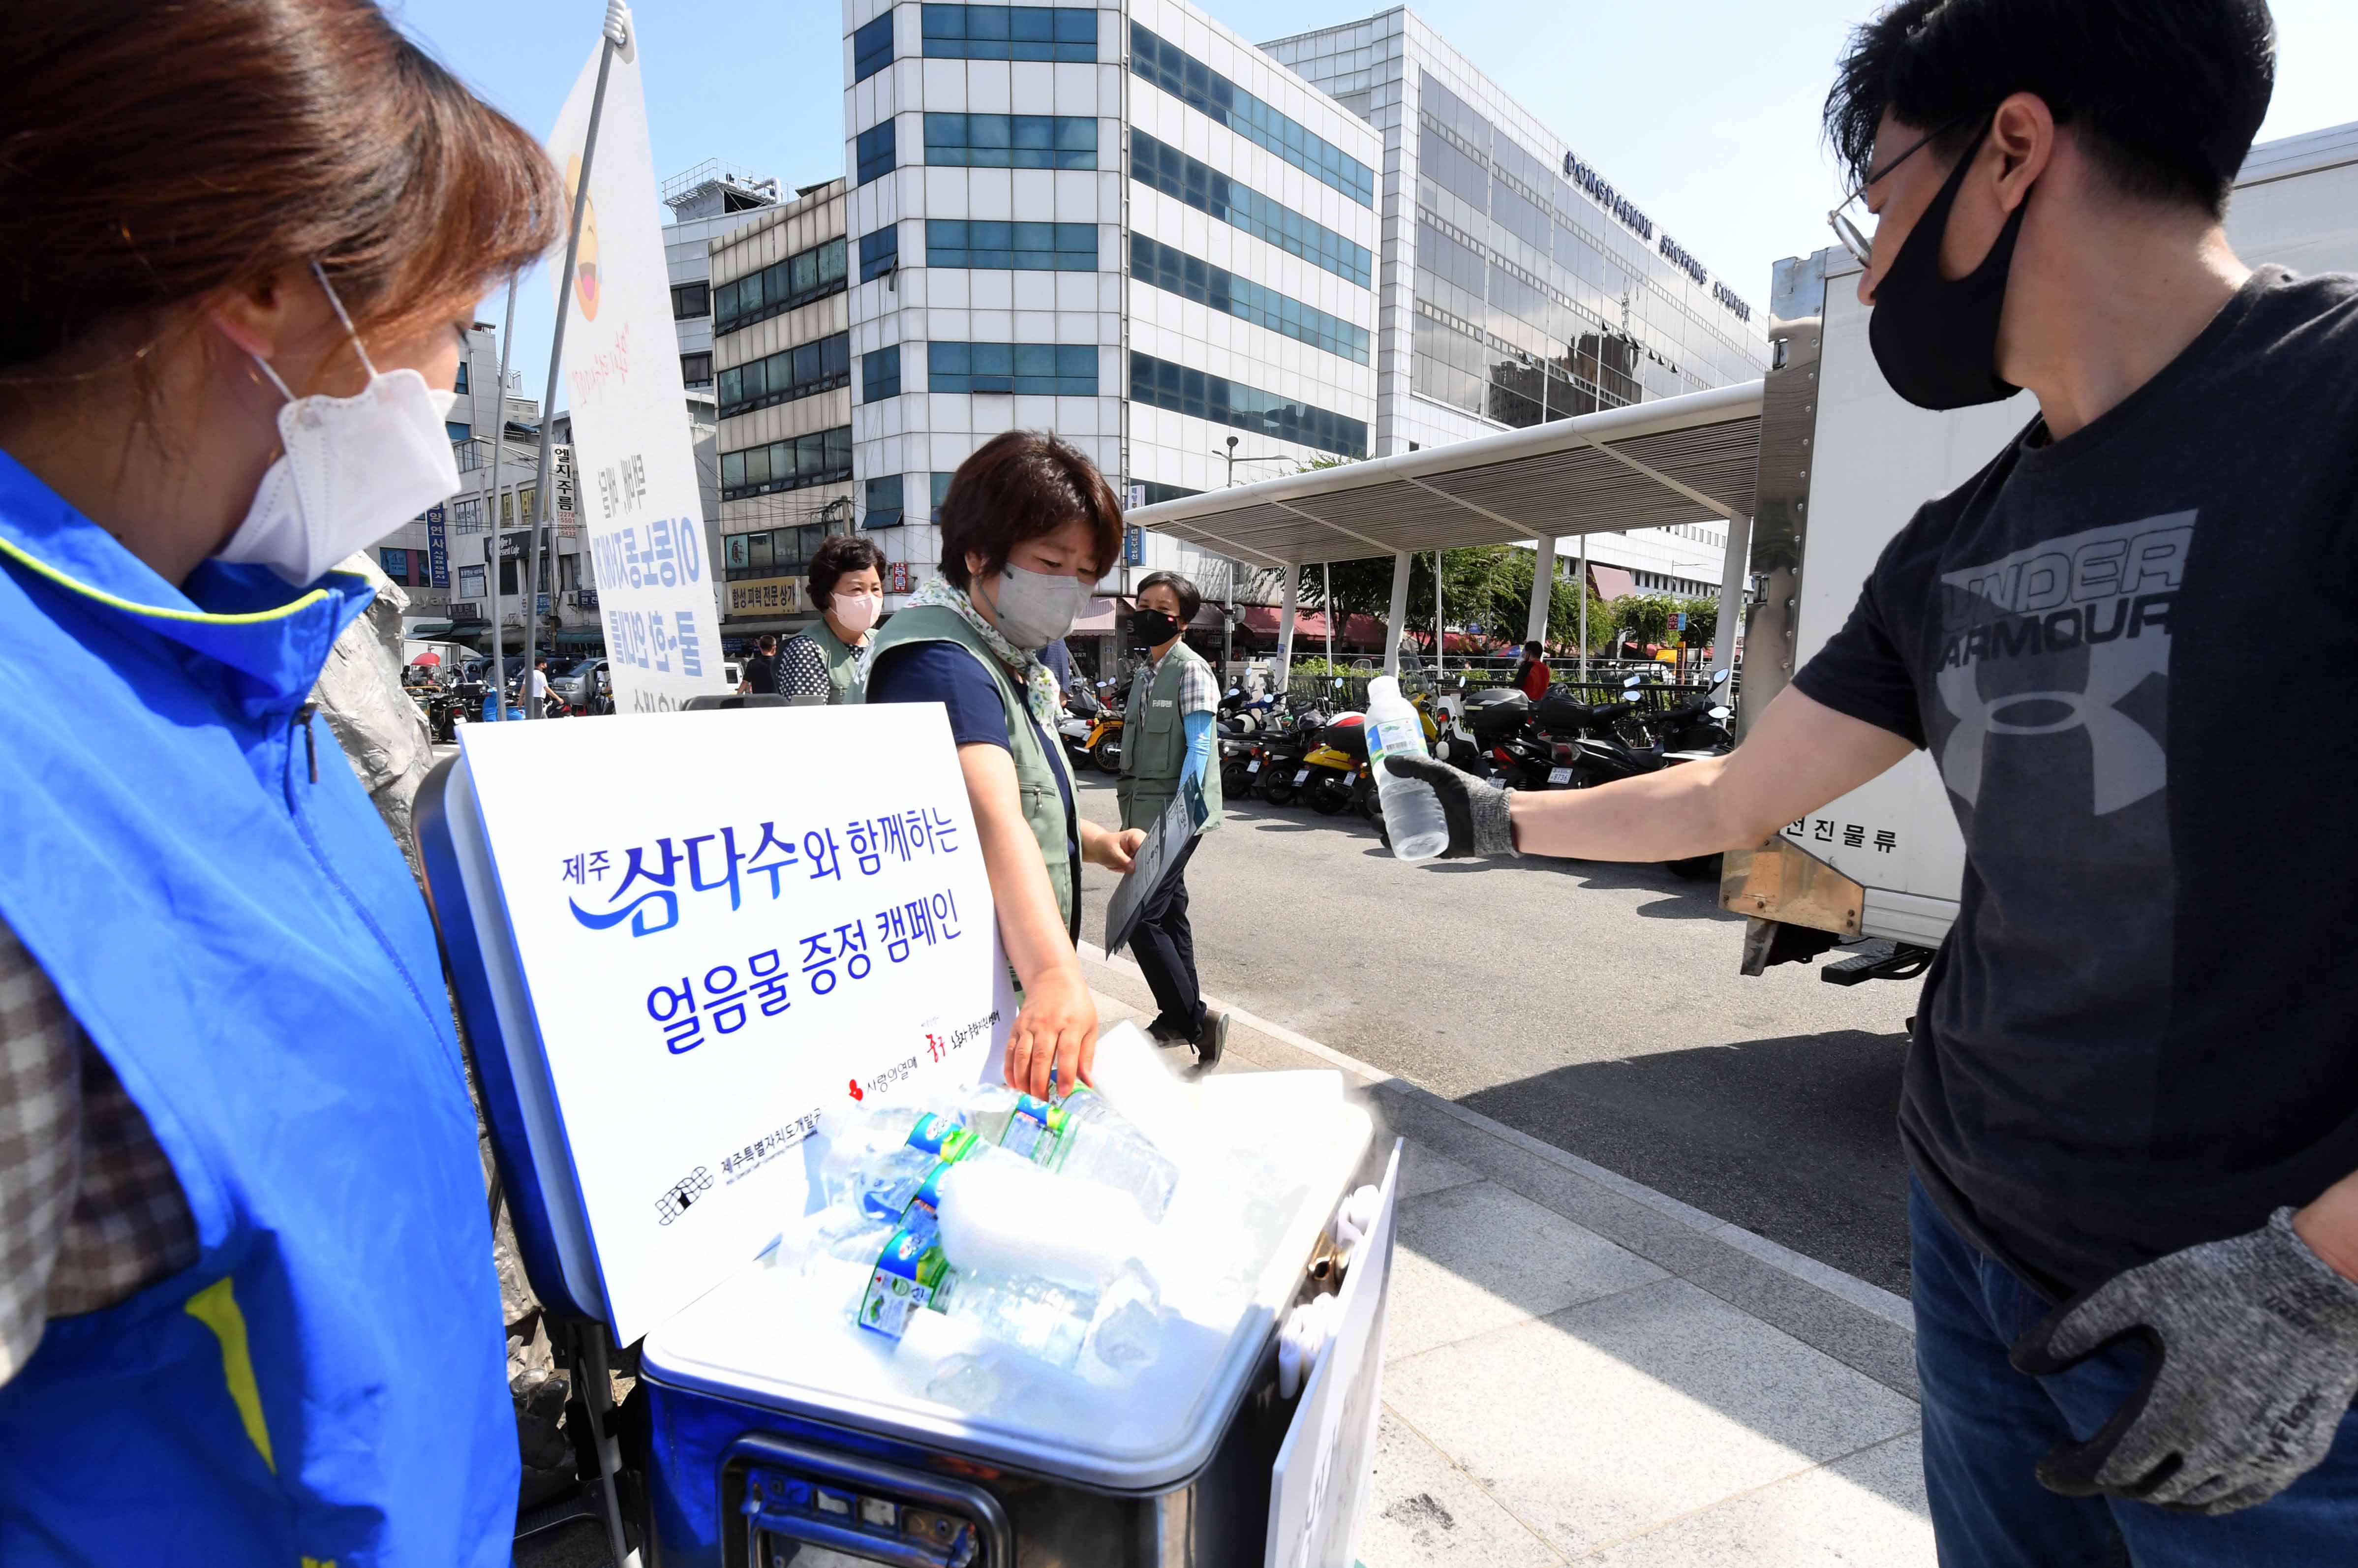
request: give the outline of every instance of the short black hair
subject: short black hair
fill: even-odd
[[[1139,583],[1134,600],[1149,589],[1157,587],[1168,588],[1174,593],[1181,610],[1180,620],[1183,627],[1192,624],[1201,607],[1201,593],[1189,579],[1178,573],[1159,570],[1149,575]]]
[[[776,645],[775,634],[764,633],[756,636],[756,647],[759,652],[766,654],[774,652]]]
[[[2042,98],[2058,125],[2070,124],[2091,159],[2129,196],[2201,208],[2214,219],[2223,217],[2229,192],[2270,103],[2275,75],[2276,36],[2266,0],[1900,0],[1854,31],[1823,108],[1824,129],[1839,158],[1858,183],[1869,177],[1877,129],[1885,114],[1922,132],[1944,127],[1934,150],[1953,158],[1975,137],[1978,115],[2017,92]]]
[[[1076,448],[1048,431],[1013,429],[992,438],[966,459],[955,472],[940,507],[941,571],[949,582],[962,590],[971,588],[968,553],[982,556],[984,576],[1002,571],[1015,545],[1056,533],[1077,519],[1091,529],[1095,569],[1100,576],[1116,565],[1124,533],[1119,499],[1094,463]]]
[[[834,585],[844,575],[873,568],[882,576],[885,563],[882,550],[871,540],[853,535],[833,535],[827,537],[814,554],[808,567],[808,590],[814,604],[822,611],[830,607]]]
[[[1536,660],[1544,656],[1541,643],[1535,639],[1525,643],[1522,647],[1527,657]]]

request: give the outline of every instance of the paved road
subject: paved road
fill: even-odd
[[[1918,982],[1877,982],[1848,989],[1822,984],[1813,967],[1781,966],[1755,979],[1736,973],[1743,921],[1717,910],[1709,889],[1651,867],[1549,861],[1400,866],[1362,822],[1249,802],[1199,849],[1187,872],[1200,974],[1208,991],[1560,1147],[1887,1289],[1908,1292],[1903,1167],[1894,1128],[1906,1019],[1915,1008]],[[1087,867],[1084,935],[1099,940],[1111,874]],[[1118,820],[1110,780],[1082,779],[1082,810],[1101,823]]]

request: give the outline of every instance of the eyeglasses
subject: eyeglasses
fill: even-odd
[[[1974,114],[1996,112],[1976,107],[1955,115],[1894,157],[1888,163],[1874,172],[1827,215],[1828,222],[1844,247],[1862,265],[1871,265],[1873,239],[1864,225],[1874,218],[1865,200],[1866,192],[1916,153]]]

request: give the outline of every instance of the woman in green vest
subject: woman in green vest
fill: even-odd
[[[1119,503],[1100,473],[1081,452],[1047,433],[1018,430],[994,437],[958,467],[941,508],[941,568],[878,634],[866,657],[868,703],[940,703],[946,713],[973,811],[1003,943],[1023,996],[1007,1046],[1006,1081],[1036,1096],[1091,1079],[1098,1015],[1077,958],[1079,866],[1082,859],[1126,873],[1142,832],[1109,830],[1079,816],[1055,724],[1061,701],[1054,678],[1037,657],[1042,648],[1065,634],[1083,612],[1102,567],[1115,559],[1122,538]]]
[[[1217,827],[1223,816],[1219,770],[1211,764],[1220,687],[1209,664],[1182,639],[1201,606],[1200,593],[1187,578],[1160,570],[1145,578],[1137,593],[1130,643],[1145,651],[1145,661],[1134,673],[1125,716],[1119,798],[1124,828],[1150,828],[1189,781],[1200,785],[1207,813],[1202,831]],[[1150,1029],[1157,1039],[1189,1044],[1202,1066],[1216,1065],[1224,1049],[1228,1016],[1206,1010],[1195,973],[1184,871],[1200,838],[1190,839],[1142,909],[1129,944],[1160,1010]]]
[[[823,696],[830,705],[860,703],[864,698],[860,665],[882,611],[883,552],[871,540],[858,535],[827,536],[813,557],[808,570],[809,597],[821,612],[820,622],[786,643],[778,655],[778,689],[784,696]]]

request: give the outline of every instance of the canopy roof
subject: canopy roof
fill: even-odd
[[[1763,383],[1754,381],[1379,459],[1304,472],[1132,510],[1125,520],[1260,566],[1300,564],[1658,526],[1752,514]]]

